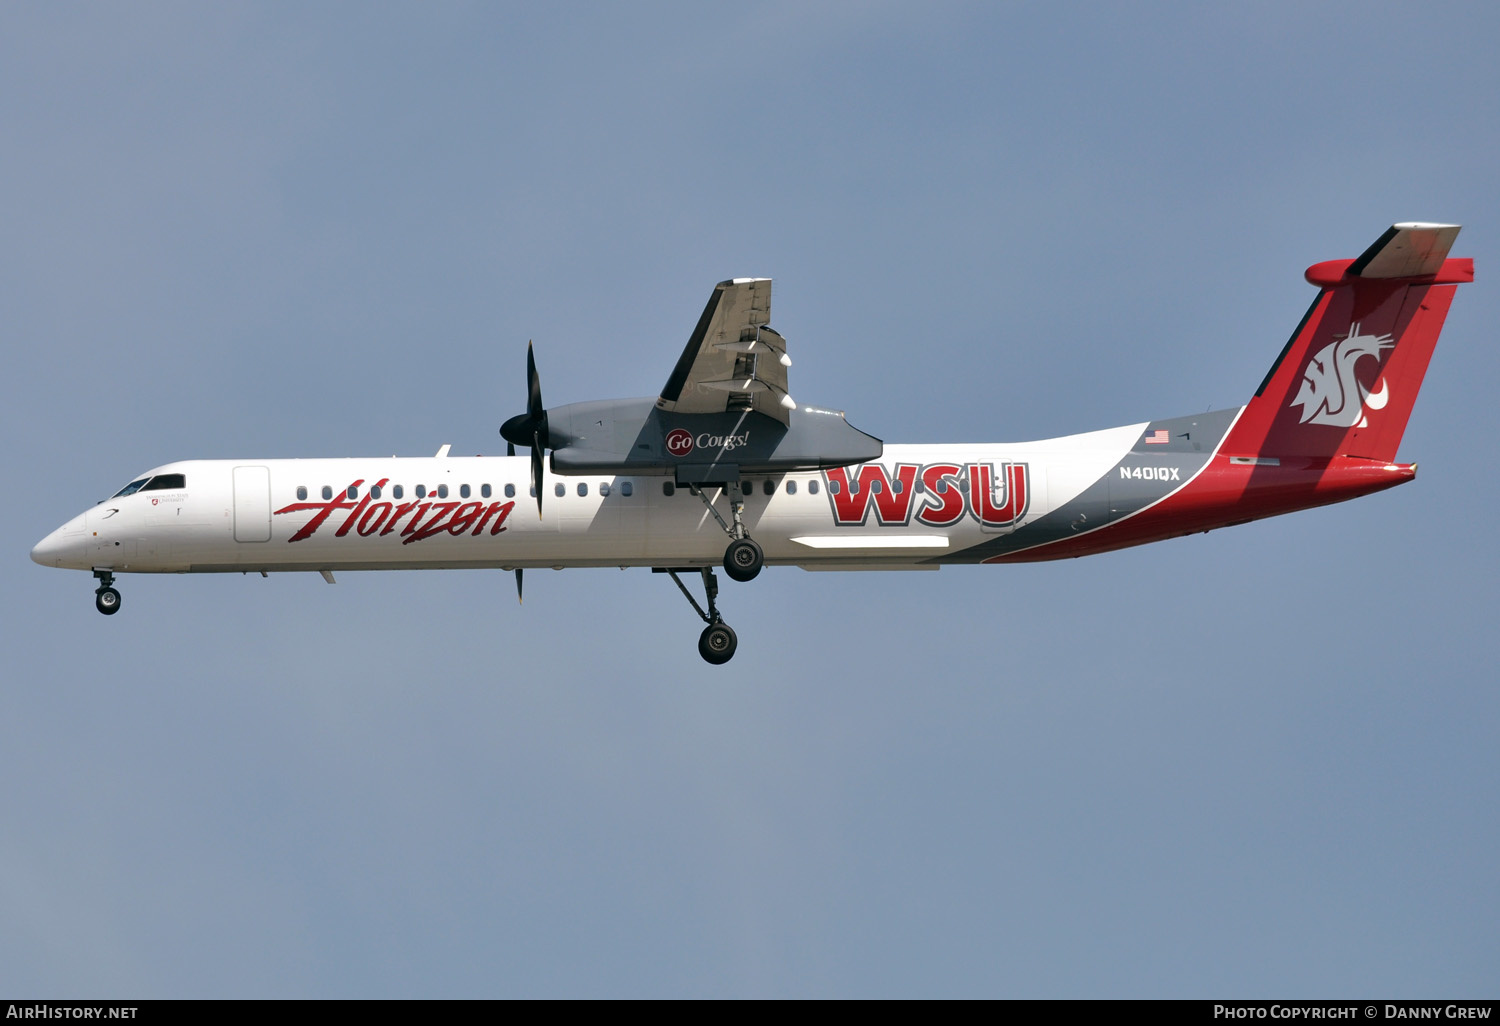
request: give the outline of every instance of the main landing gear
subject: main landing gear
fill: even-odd
[[[101,614],[112,615],[117,612],[120,607],[121,599],[120,593],[112,587],[114,580],[112,573],[108,570],[94,570],[94,576],[99,580],[100,585],[96,591],[96,608]]]
[[[744,500],[739,483],[735,482],[724,486],[730,500],[732,524],[726,523],[711,501],[697,485],[690,485],[691,492],[700,499],[731,540],[722,561],[725,572],[732,579],[738,582],[748,582],[758,575],[764,564],[763,552],[759,545],[749,537],[743,523]]]
[[[653,572],[667,573],[707,625],[699,639],[699,652],[703,659],[712,665],[720,665],[729,661],[735,653],[737,646],[737,638],[734,631],[722,620],[716,605],[718,586],[713,569],[708,567],[698,569],[703,578],[707,602],[707,613],[698,603],[678,576],[679,570],[672,568],[653,568]]]
[[[699,652],[703,659],[713,665],[722,665],[732,659],[737,647],[736,634],[722,619],[717,608],[718,583],[712,567],[695,568],[653,568],[653,572],[667,573],[707,625],[699,638]],[[730,504],[731,522],[726,522],[709,498],[696,483],[688,486],[692,494],[700,499],[730,540],[721,563],[727,575],[737,582],[747,582],[757,577],[765,563],[762,548],[750,538],[743,522],[744,498],[739,482],[733,481],[722,485]],[[707,611],[698,603],[677,575],[697,569],[703,579],[707,602]]]

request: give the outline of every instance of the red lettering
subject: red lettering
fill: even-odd
[[[865,512],[865,503],[861,501],[858,496],[850,492],[850,479],[846,468],[831,468],[824,474],[828,484],[828,490],[834,510],[835,523],[842,525],[856,525],[863,523]]]
[[[512,500],[500,506],[496,520],[490,531],[491,536],[497,535],[506,529],[505,523],[515,504]],[[476,536],[483,526],[483,520],[475,529]],[[487,510],[486,519],[490,515]]]
[[[836,523],[842,525],[858,525],[866,522],[871,502],[875,505],[877,520],[882,525],[907,524],[918,466],[911,464],[897,464],[895,486],[884,468],[878,464],[866,464],[859,468],[857,477],[851,479],[846,467],[828,470],[826,476],[829,482],[839,482],[839,489],[829,489],[834,509]]]
[[[388,534],[396,529],[396,521],[407,515],[417,507],[417,502],[414,498],[412,502],[402,502],[396,509],[379,534],[384,538]]]
[[[460,506],[454,513],[447,527],[448,532],[455,536],[464,534],[479,515],[484,506],[483,502],[472,502]]]
[[[362,500],[357,504],[344,523],[335,533],[335,537],[344,537],[353,527],[365,508],[371,501],[372,495],[368,491]],[[385,485],[388,479],[383,478],[372,487],[381,487]]]
[[[429,502],[425,502],[419,504],[409,524],[400,532],[403,537],[410,535],[417,529],[422,519],[433,504]]]
[[[408,537],[403,538],[403,544],[408,544],[428,538],[446,529],[447,525],[443,523],[444,519],[460,505],[458,502],[434,503],[432,507],[435,511],[435,516]],[[418,523],[415,519],[412,525],[402,535],[406,535]]]
[[[1009,493],[1012,498],[1011,504],[1013,517],[1013,521],[1019,521],[1024,517],[1029,508],[1029,466],[1024,463],[1007,465]]]
[[[474,527],[473,536],[478,536],[482,531],[484,527],[494,514],[501,510],[502,506],[512,506],[514,503],[504,504],[495,501],[485,510]],[[500,518],[503,522],[504,515]]]
[[[922,470],[922,478],[927,494],[927,502],[917,516],[918,521],[929,526],[940,527],[949,526],[963,517],[965,504],[963,496],[952,480],[946,480],[959,474],[961,469],[958,465],[946,464],[932,464]]]
[[[358,524],[356,530],[360,536],[367,537],[376,532],[381,526],[392,509],[392,503],[383,501],[369,506],[365,511]],[[374,516],[378,512],[380,516]]]
[[[1002,463],[1001,468],[1002,484],[1005,490],[1005,500],[999,505],[995,504],[991,476],[993,467],[989,464],[970,465],[968,469],[970,482],[970,499],[974,514],[984,526],[999,527],[1011,525],[1024,514],[1027,501],[1026,464]]]
[[[910,464],[898,464],[896,468],[896,479],[894,483],[886,476],[884,468],[877,465],[862,466],[860,473],[861,491],[870,491],[876,506],[878,522],[883,525],[907,524],[918,466]],[[882,485],[877,491],[874,487],[876,480]]]
[[[327,502],[297,502],[276,510],[277,515],[313,510],[317,512],[289,540],[293,542],[303,540],[315,533],[334,511],[350,510],[348,517],[335,533],[336,538],[345,536],[352,530],[362,537],[388,535],[397,529],[399,521],[410,513],[412,517],[401,533],[404,544],[422,540],[446,531],[456,537],[470,533],[477,538],[488,524],[492,536],[502,533],[515,504],[511,501],[490,503],[487,507],[484,502],[452,502],[436,503],[417,500],[395,504],[389,501],[374,502],[371,493],[358,502],[348,498],[349,489],[359,490],[365,479],[357,479]],[[389,479],[383,477],[372,487],[383,488]],[[435,515],[423,522],[430,509]]]
[[[292,504],[275,511],[276,515],[314,509],[319,511],[288,540],[292,542],[303,540],[315,533],[333,511],[343,509],[349,509],[356,504],[347,498],[347,488],[325,503],[304,502]],[[357,489],[365,479],[357,479],[348,487]]]

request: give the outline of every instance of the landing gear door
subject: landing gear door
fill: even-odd
[[[233,468],[234,520],[234,538],[240,542],[269,542],[271,535],[271,506],[269,472],[268,467],[242,466]]]

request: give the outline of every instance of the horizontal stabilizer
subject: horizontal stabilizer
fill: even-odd
[[[1352,276],[1368,279],[1386,279],[1429,276],[1439,273],[1460,229],[1458,225],[1420,223],[1413,222],[1394,224],[1350,266],[1347,273]]]

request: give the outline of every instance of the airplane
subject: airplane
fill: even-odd
[[[334,571],[461,568],[513,569],[519,598],[527,568],[644,567],[669,575],[705,623],[698,650],[709,664],[724,664],[736,653],[737,637],[718,612],[716,565],[737,582],[751,581],[765,565],[794,565],[810,570],[935,570],[946,564],[1000,564],[1091,555],[1351,499],[1411,481],[1417,466],[1393,461],[1457,284],[1473,281],[1473,260],[1448,258],[1459,225],[1399,222],[1355,259],[1316,263],[1304,275],[1320,291],[1246,406],[1024,443],[892,446],[852,426],[841,411],[795,402],[788,392],[788,341],[770,326],[771,279],[737,278],[718,283],[658,397],[544,406],[533,348],[527,345],[527,409],[502,425],[507,456],[452,457],[446,444],[431,458],[190,460],[156,467],[44,537],[30,552],[37,564],[92,572],[98,612],[113,616],[121,606],[114,576],[122,573],[317,572],[334,584]],[[701,605],[680,577],[699,574],[707,601]]]

